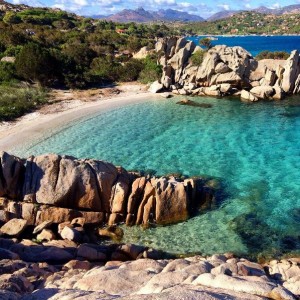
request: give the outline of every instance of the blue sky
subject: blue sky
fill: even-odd
[[[115,13],[126,8],[134,9],[138,7],[142,7],[147,10],[152,10],[165,9],[169,8],[184,11],[201,16],[205,18],[219,11],[226,10],[248,9],[255,8],[263,5],[270,8],[277,8],[288,5],[295,4],[300,4],[300,0],[264,0],[234,0],[230,1],[222,0],[202,0],[198,1],[194,0],[148,0],[144,1],[132,0],[10,0],[8,1],[17,4],[24,3],[33,6],[44,6],[55,7],[74,12],[83,15],[106,15]]]

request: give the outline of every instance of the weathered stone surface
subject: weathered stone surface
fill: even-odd
[[[217,64],[215,68],[215,72],[218,74],[221,74],[230,72],[231,70],[228,66],[228,65],[223,62],[221,62]]]
[[[35,223],[36,212],[36,208],[34,204],[32,203],[20,203],[21,215],[21,217],[25,220],[26,220],[28,225],[34,225]]]
[[[88,224],[100,224],[104,222],[104,213],[102,212],[96,212],[80,211],[72,209],[63,208],[46,206],[41,206],[37,212],[36,221],[36,225],[40,224],[45,221],[50,221],[57,224],[66,222],[70,222],[75,218],[79,217],[83,217],[85,219],[85,223]]]
[[[188,274],[184,272],[165,272],[156,275],[149,280],[146,285],[141,288],[137,293],[138,294],[157,294],[162,292],[162,291],[177,285],[181,283],[186,279],[188,278]]]
[[[163,84],[162,84],[157,81],[156,81],[152,83],[149,89],[149,92],[153,93],[157,93],[161,91],[163,88]]]
[[[272,87],[274,88],[275,94],[271,97],[275,100],[282,100],[284,97],[284,92],[281,87],[277,86]]]
[[[12,236],[17,236],[21,234],[25,229],[27,226],[27,221],[22,219],[12,219],[6,223],[1,227],[0,232],[7,235]]]
[[[157,224],[168,224],[172,223],[186,220],[189,216],[188,211],[188,202],[189,200],[184,187],[184,183],[174,182],[170,182],[165,178],[161,178],[156,185],[156,220]]]
[[[33,233],[34,234],[40,233],[42,230],[47,228],[52,225],[52,221],[45,221],[41,223],[34,228]]]
[[[45,241],[50,241],[56,239],[56,236],[52,230],[48,229],[43,229],[42,232],[37,235],[37,240],[43,241],[47,240]]]
[[[132,185],[132,190],[130,195],[128,199],[127,213],[131,214],[135,217],[138,211],[138,210],[143,198],[144,190],[146,183],[147,182],[145,177],[140,177],[135,180]],[[128,225],[134,225],[135,221],[133,218],[130,223],[129,222],[125,223]]]
[[[5,290],[11,292],[20,293],[32,292],[34,288],[32,284],[30,283],[28,279],[23,276],[19,276],[12,274],[2,274],[4,275],[0,275],[0,290]]]
[[[86,259],[89,261],[103,261],[107,260],[107,256],[103,247],[92,244],[82,244],[78,247],[77,256],[84,259]]]
[[[94,291],[98,291],[100,286],[106,293],[116,295],[127,295],[138,291],[142,285],[146,284],[150,279],[153,275],[152,273],[144,270],[138,271],[132,271],[125,269],[114,269],[100,270],[91,270],[81,279],[74,285],[74,289],[75,288],[82,290]]]
[[[143,252],[144,252],[145,248],[144,246],[140,246],[132,244],[126,244],[119,247],[118,246],[118,250],[124,253],[130,257],[132,259],[137,259],[138,256]]]
[[[240,96],[242,100],[244,100],[254,102],[258,101],[258,97],[255,96],[251,93],[245,90],[242,90],[241,95],[242,96]]]
[[[111,212],[114,213],[125,214],[126,210],[128,195],[132,180],[130,175],[122,168],[120,168],[118,178],[117,176],[117,181],[112,188],[111,201],[110,199],[111,205]]]
[[[275,93],[275,91],[273,87],[269,86],[259,86],[252,88],[249,92],[258,98],[261,99],[271,99]]]
[[[92,268],[92,264],[90,262],[86,261],[74,260],[72,260],[65,264],[63,268],[66,269],[70,269],[75,270],[73,269],[86,270],[90,270]]]
[[[86,208],[96,211],[101,210],[101,205],[100,196],[97,187],[97,180],[92,169],[89,164],[71,157],[63,157],[53,154],[39,156],[27,160],[26,167],[24,193],[24,195],[30,194],[34,194],[35,198],[38,203],[47,204],[58,206],[74,208]]]
[[[144,189],[143,198],[138,208],[137,213],[136,224],[147,224],[151,219],[153,220],[154,218],[154,205],[155,201],[154,199],[155,193],[155,189],[150,181],[148,181]],[[150,215],[152,212],[152,219],[151,216]]]
[[[115,240],[119,240],[123,237],[124,233],[122,229],[120,227],[116,226],[108,226],[104,228],[100,228],[98,231],[99,235],[103,237],[107,237]]]
[[[0,154],[0,170],[1,168],[0,177],[0,197],[5,196],[9,197],[11,199],[20,199],[21,197],[22,187],[25,168],[21,159],[2,151]]]
[[[283,75],[281,88],[287,93],[289,93],[293,92],[295,85],[296,80],[300,72],[300,63],[299,52],[296,50],[294,50],[286,62],[284,69],[285,69]]]
[[[133,58],[138,59],[142,59],[146,58],[149,54],[153,52],[153,50],[149,50],[147,46],[146,46],[144,47],[143,47],[137,52],[133,54]]]
[[[241,79],[240,75],[239,75],[234,72],[230,72],[228,73],[223,73],[219,75],[218,76],[216,79],[216,83],[219,84],[226,83],[231,84],[237,86],[241,84]]]
[[[82,233],[75,228],[71,228],[67,226],[65,226],[61,232],[60,234],[62,238],[63,239],[70,240],[68,241],[73,241],[77,243],[81,242],[83,237],[82,238]]]
[[[265,278],[259,277],[254,276],[245,278],[241,277],[233,277],[225,275],[219,275],[215,276],[211,274],[201,274],[192,284],[199,285],[208,286],[214,288],[218,288],[232,290],[238,292],[256,295],[266,297],[273,299],[295,299],[285,288],[279,287],[275,284]]]

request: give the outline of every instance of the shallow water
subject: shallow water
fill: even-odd
[[[273,255],[296,250],[300,248],[300,109],[300,97],[278,102],[243,103],[234,99],[192,98],[195,102],[212,104],[212,108],[193,107],[177,105],[178,98],[151,100],[141,104],[131,105],[84,119],[55,134],[53,132],[45,140],[15,149],[14,153],[21,156],[54,152],[84,158],[88,157],[107,160],[131,170],[143,170],[157,174],[180,173],[188,176],[199,175],[206,175],[218,178],[224,187],[227,198],[215,209],[197,216],[185,222],[170,226],[153,228],[145,230],[139,227],[125,228],[125,242],[140,243],[176,253],[189,253],[200,252],[204,254],[219,253],[230,251],[240,254],[258,253],[265,251]]]

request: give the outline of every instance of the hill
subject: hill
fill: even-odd
[[[186,12],[179,11],[171,9],[162,10],[154,11],[147,11],[141,7],[135,10],[129,9],[125,9],[115,14],[105,17],[101,16],[97,18],[109,20],[116,22],[140,22],[142,23],[160,21],[171,22],[176,21],[187,22],[204,21],[204,19],[197,15],[193,15]]]
[[[276,35],[289,34],[299,34],[300,30],[300,14],[292,14],[285,13],[280,15],[272,14],[267,14],[254,11],[247,11],[245,12],[240,12],[226,18],[208,22],[193,23],[183,26],[183,28],[192,34],[205,35],[222,35],[233,34],[237,35],[260,34],[272,34]]]
[[[224,19],[240,13],[243,12],[255,12],[263,14],[274,15],[280,16],[286,14],[300,14],[300,4],[294,4],[296,5],[291,5],[280,8],[275,9],[271,9],[264,6],[261,6],[252,10],[247,10],[243,11],[239,10],[227,10],[218,12],[213,15],[206,20],[210,21],[214,21]]]

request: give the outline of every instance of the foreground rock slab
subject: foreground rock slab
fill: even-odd
[[[244,259],[234,258],[224,255],[216,255],[209,257],[196,256],[183,259],[165,260],[140,259],[124,262],[116,261],[94,264],[87,261],[72,260],[65,264],[52,266],[47,264],[27,263],[20,261],[0,260],[0,299],[44,300],[103,299],[125,299],[129,300],[152,299],[210,299],[247,299],[251,300],[266,299],[282,299],[293,300],[300,296],[297,278],[300,271],[300,266],[294,259],[272,262],[263,266]],[[293,269],[289,274],[287,281],[281,280],[276,280],[277,273],[272,276],[267,273],[287,270],[286,264],[292,265]],[[228,275],[227,269],[233,270],[232,275]]]

